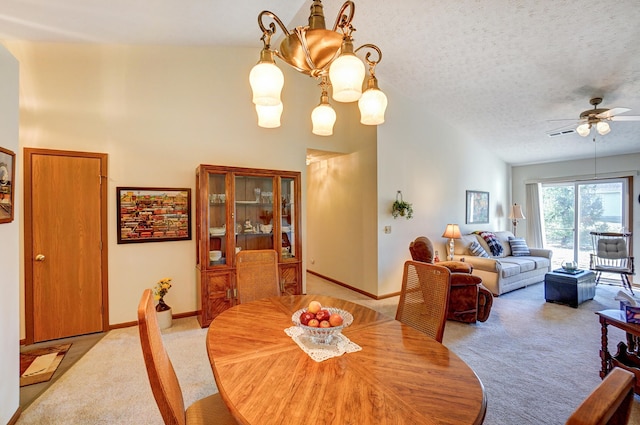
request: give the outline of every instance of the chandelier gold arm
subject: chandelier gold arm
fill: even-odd
[[[267,15],[266,16],[274,20],[282,30],[284,32],[285,36],[289,36],[290,34],[288,30],[279,18],[273,13],[269,11],[262,11],[258,17],[258,23],[260,28],[263,32],[262,40],[266,48],[270,49],[270,45],[271,37],[275,34],[276,28],[274,23],[270,21],[268,28],[264,26],[263,21],[263,16]]]
[[[350,36],[352,32],[356,29],[352,27],[351,23],[354,17],[355,11],[355,3],[352,1],[346,1],[342,6],[339,12],[336,17],[336,20],[332,30],[335,31],[340,27],[345,35]],[[349,8],[349,15],[346,15],[345,12]]]
[[[380,48],[373,44],[363,44],[354,51],[355,54],[362,49],[371,49],[377,53],[377,60],[371,60],[372,51],[368,51],[365,56],[365,60],[369,67],[370,74],[373,76],[375,75],[375,69],[376,65],[380,63],[382,59],[382,53]]]

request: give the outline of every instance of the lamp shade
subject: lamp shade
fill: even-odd
[[[283,109],[283,104],[281,103],[274,106],[255,105],[256,110],[258,117],[258,126],[265,128],[275,128],[280,127],[281,123],[280,120]]]
[[[597,122],[596,129],[600,135],[605,135],[609,133],[610,131],[610,127],[608,123],[604,121]]]
[[[520,205],[514,204],[511,208],[510,214],[509,214],[508,218],[511,219],[526,219],[522,211],[522,209]]]
[[[589,135],[590,131],[590,124],[586,123],[579,125],[576,129],[576,131],[579,135],[583,137],[587,137]]]
[[[446,228],[442,236],[443,237],[453,239],[460,239],[461,235],[459,227],[457,224],[447,224]]]
[[[329,71],[329,76],[333,90],[332,96],[334,100],[341,102],[351,102],[356,101],[362,96],[362,89],[365,73],[365,67],[362,61],[352,53],[344,53],[331,64]]]
[[[327,103],[320,103],[312,112],[312,133],[321,136],[329,136],[333,134],[333,127],[336,120],[336,114],[333,108]]]
[[[275,106],[282,103],[280,96],[284,81],[284,76],[281,70],[276,66],[274,62],[261,61],[253,67],[250,73],[250,83],[253,93],[253,103],[257,105],[266,106]]]

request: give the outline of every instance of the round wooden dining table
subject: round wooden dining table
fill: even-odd
[[[483,385],[473,370],[445,346],[411,327],[364,306],[336,298],[316,295],[299,295],[268,298],[232,307],[216,317],[209,327],[206,343],[209,358],[220,395],[237,421],[242,424],[324,424],[358,424],[482,424],[486,411],[486,397]],[[323,306],[339,308],[350,312],[354,318],[353,323],[341,332],[362,349],[316,363],[284,330],[292,326],[292,314],[308,305],[311,300],[318,300]]]

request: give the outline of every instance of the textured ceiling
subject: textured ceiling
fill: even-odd
[[[355,46],[368,42],[377,44],[383,50],[383,60],[376,70],[381,89],[392,87],[419,103],[428,114],[447,122],[489,148],[507,162],[515,165],[578,158],[640,152],[640,122],[612,122],[610,134],[598,138],[594,147],[593,137],[583,138],[576,133],[550,139],[545,132],[571,122],[549,121],[557,119],[578,119],[580,112],[592,108],[588,99],[598,96],[605,98],[600,108],[625,107],[633,109],[625,115],[640,115],[640,3],[636,0],[600,1],[526,0],[392,1],[355,0]],[[256,15],[266,8],[277,14],[289,29],[305,24],[311,2],[307,0],[246,0],[231,2],[192,0],[181,2],[170,0],[3,0],[0,6],[0,39],[15,39],[107,43],[256,46],[256,56],[261,45]],[[328,26],[332,25],[343,1],[325,0],[323,4]]]

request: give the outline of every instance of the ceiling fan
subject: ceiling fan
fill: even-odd
[[[608,134],[611,130],[608,121],[640,121],[640,116],[619,116],[631,109],[618,107],[609,109],[597,107],[604,100],[600,97],[595,97],[589,101],[595,108],[584,111],[580,114],[578,121],[573,123],[547,132],[549,137],[554,137],[568,134],[576,132],[583,137],[587,137],[590,133],[591,128],[595,126],[597,132],[601,135]]]

